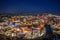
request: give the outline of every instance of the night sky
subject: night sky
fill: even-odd
[[[0,0],[0,13],[9,13],[7,14],[11,13],[14,14],[15,13],[19,13],[17,14],[22,13],[45,13],[49,12],[53,14],[59,14],[60,12],[60,0]]]

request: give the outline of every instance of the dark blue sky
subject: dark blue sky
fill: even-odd
[[[47,12],[56,13],[60,13],[60,0],[0,0],[0,13],[42,13]]]

